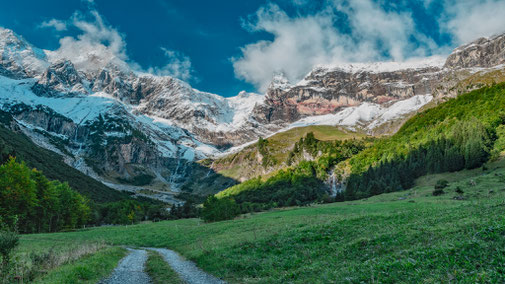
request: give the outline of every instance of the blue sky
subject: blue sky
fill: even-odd
[[[400,61],[440,54],[445,55],[458,45],[481,36],[487,36],[505,31],[505,1],[491,0],[436,0],[402,1],[363,0],[348,1],[342,0],[280,0],[276,1],[256,0],[239,1],[231,0],[208,1],[172,0],[115,1],[107,0],[47,0],[43,1],[25,0],[1,0],[0,26],[12,29],[38,47],[56,51],[61,45],[60,39],[67,37],[76,38],[91,31],[90,26],[99,26],[100,35],[99,41],[137,69],[162,75],[172,75],[187,81],[196,88],[226,96],[232,96],[242,90],[264,92],[273,73],[282,71],[292,81],[298,80],[315,65],[382,60],[393,60]],[[81,40],[97,38],[90,35],[83,36]]]

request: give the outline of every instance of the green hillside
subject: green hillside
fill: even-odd
[[[261,175],[264,179],[272,175],[274,172],[287,166],[288,156],[294,145],[300,138],[304,137],[309,133],[313,133],[316,139],[323,141],[336,141],[364,137],[364,134],[343,129],[338,127],[323,125],[315,126],[297,127],[274,135],[265,139],[266,143],[262,148],[257,142],[236,153],[211,161],[205,161],[205,163],[210,165],[220,174],[234,179],[240,181],[244,181]]]
[[[59,180],[63,182],[68,182],[71,187],[92,200],[98,202],[102,202],[117,201],[129,198],[129,195],[116,191],[89,177],[64,163],[61,156],[51,151],[41,148],[33,143],[30,139],[20,132],[13,132],[4,125],[10,125],[12,121],[12,117],[7,113],[0,111],[0,164],[3,164],[11,156],[17,157],[18,161],[23,161],[31,168],[35,168],[40,171],[51,180]]]
[[[504,149],[505,119],[505,84],[499,84],[491,87],[487,87],[464,94],[423,112],[408,120],[396,134],[389,138],[381,139],[372,147],[351,158],[348,163],[351,167],[351,171],[344,199],[355,199],[386,192],[408,189],[412,186],[414,179],[430,173],[451,172],[478,167],[488,160],[498,157]]]

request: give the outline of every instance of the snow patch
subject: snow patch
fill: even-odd
[[[388,107],[384,107],[377,104],[369,103],[362,103],[361,105],[354,107],[349,107],[337,113],[324,115],[314,116],[303,118],[291,124],[286,128],[281,131],[285,131],[293,128],[314,125],[319,125],[346,126],[354,129],[357,127],[365,127],[370,130],[387,122],[416,111],[428,103],[434,98],[430,95],[418,95],[405,100],[397,102]]]
[[[446,58],[441,56],[433,56],[426,58],[415,58],[402,62],[393,62],[395,61],[386,62],[353,63],[348,63],[325,65],[317,65],[312,72],[307,75],[322,75],[329,72],[341,71],[351,73],[358,73],[365,72],[374,73],[393,72],[410,69],[420,69],[432,67],[442,68],[445,63]],[[305,85],[308,81],[303,80],[296,84],[299,85]]]

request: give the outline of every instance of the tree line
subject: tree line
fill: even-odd
[[[3,222],[10,227],[15,226],[20,233],[30,233],[54,232],[79,228],[88,225],[119,224],[130,224],[146,220],[151,220],[155,221],[169,219],[170,217],[165,205],[138,201],[131,199],[127,199],[115,202],[95,203],[71,188],[68,184],[55,180],[51,181],[41,172],[35,169],[31,169],[23,162],[19,162],[12,156],[0,168],[0,216]]]

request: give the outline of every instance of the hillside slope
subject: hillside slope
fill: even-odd
[[[281,169],[288,167],[288,157],[294,146],[298,141],[309,133],[313,133],[316,139],[323,141],[334,141],[364,137],[365,134],[348,130],[342,127],[338,127],[327,125],[313,125],[311,126],[297,127],[281,132],[275,134],[269,137],[265,138],[261,148],[258,142],[252,144],[225,156],[215,159],[201,161],[220,174],[242,182],[255,177],[261,176],[264,178]],[[313,156],[307,153],[305,159],[316,159],[317,155]]]
[[[360,198],[384,192],[406,189],[410,187],[414,179],[428,173],[449,172],[478,167],[491,158],[496,158],[503,149],[503,145],[505,122],[505,83],[490,87],[486,87],[457,97],[419,114],[408,120],[396,134],[389,138],[380,140],[372,147],[350,159],[351,171],[345,194],[347,199]]]
[[[19,160],[24,161],[29,167],[38,169],[50,179],[64,182],[68,182],[71,187],[92,200],[98,202],[104,202],[117,201],[129,198],[129,195],[112,189],[71,167],[64,163],[61,156],[51,151],[41,148],[36,145],[26,136],[19,131],[14,131],[8,127],[16,128],[16,124],[10,114],[0,111],[0,164],[6,161],[9,156],[14,156]]]

